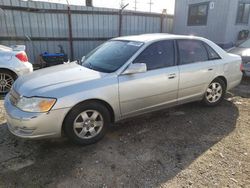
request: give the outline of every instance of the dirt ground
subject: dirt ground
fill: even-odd
[[[96,144],[84,147],[76,146],[64,139],[33,141],[18,139],[13,136],[7,131],[3,108],[3,101],[1,101],[0,130],[0,187],[109,187],[209,187],[250,187],[250,79],[245,79],[237,88],[229,92],[226,98],[219,107],[211,108],[204,107],[197,103],[193,103],[148,114],[122,122],[111,129],[103,140]]]

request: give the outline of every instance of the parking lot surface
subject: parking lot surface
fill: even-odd
[[[67,139],[43,140],[35,141],[18,139],[10,134],[7,130],[2,99],[0,103],[0,187],[101,187],[220,187],[249,187],[250,183],[250,79],[244,79],[238,87],[228,93],[226,98],[219,106],[212,108],[205,107],[196,102],[148,114],[121,122],[110,130],[103,140],[96,144],[83,147],[71,144]]]

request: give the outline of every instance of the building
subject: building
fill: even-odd
[[[240,30],[242,35],[242,33],[247,35],[247,33],[250,29],[250,22],[249,18],[250,8],[250,0],[176,0],[174,20],[173,32],[177,34],[186,34],[202,36],[211,40],[223,47],[226,48],[230,47],[236,43],[238,39]]]

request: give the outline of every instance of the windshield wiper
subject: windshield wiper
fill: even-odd
[[[89,68],[89,69],[101,72],[107,73],[112,72],[105,69],[98,67],[97,67],[93,65],[89,62],[86,62],[82,65],[85,67]]]
[[[90,69],[93,69],[93,65],[89,62],[85,63],[87,62],[84,63],[81,65]]]
[[[90,67],[90,69],[93,69],[93,65],[89,62],[88,63]]]

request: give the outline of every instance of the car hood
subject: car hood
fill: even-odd
[[[107,73],[103,73],[86,68],[75,63],[71,63],[67,64],[59,65],[35,71],[32,73],[18,78],[13,87],[20,95],[25,96],[43,96],[43,92],[44,93],[57,88],[62,88],[67,86],[77,84],[75,83],[85,82],[96,79],[99,79],[107,75]]]

